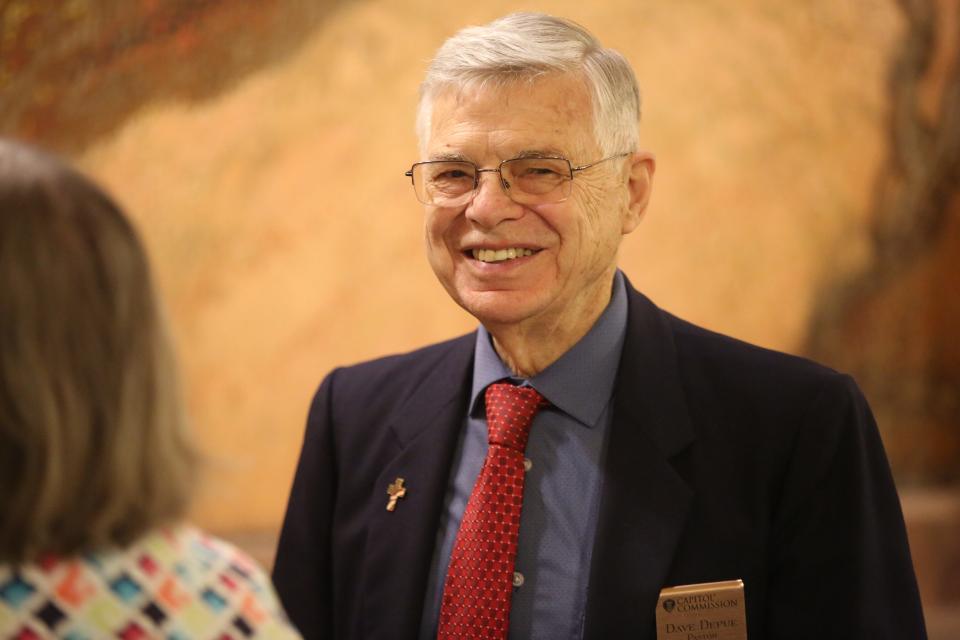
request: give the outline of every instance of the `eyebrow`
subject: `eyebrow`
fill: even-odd
[[[430,156],[429,161],[448,161],[471,162],[463,154],[454,152],[450,152],[446,153],[442,153]]]
[[[551,148],[545,149],[524,149],[507,159],[533,158],[550,158],[557,157],[566,159],[566,155],[557,149]],[[429,161],[445,161],[468,162],[472,164],[477,164],[461,153],[453,152],[441,153],[430,156]]]
[[[565,154],[557,149],[553,148],[548,148],[546,149],[532,149],[522,150],[515,155],[514,158],[540,158],[555,157],[566,158]]]

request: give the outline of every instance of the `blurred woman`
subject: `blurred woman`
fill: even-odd
[[[0,638],[195,638],[294,637],[265,574],[237,549],[181,522],[196,475],[197,458],[188,437],[171,348],[142,244],[126,216],[96,185],[55,159],[36,150],[0,138]]]

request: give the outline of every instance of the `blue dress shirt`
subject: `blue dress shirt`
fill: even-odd
[[[507,378],[519,384],[530,384],[552,404],[535,416],[526,450],[527,467],[514,580],[510,621],[510,637],[557,640],[582,638],[591,560],[602,480],[601,461],[612,409],[612,396],[627,325],[627,297],[622,275],[618,270],[613,281],[611,301],[588,333],[552,365],[526,381],[515,377],[495,352],[489,333],[481,326],[477,335],[470,406],[465,428],[455,455],[437,536],[424,606],[421,640],[436,638],[444,581],[462,516],[487,452],[488,444],[483,393],[489,384]]]

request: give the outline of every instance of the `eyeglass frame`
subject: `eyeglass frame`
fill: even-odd
[[[430,206],[444,206],[429,202],[423,202],[419,197],[414,179],[413,173],[417,166],[444,163],[459,163],[472,165],[475,169],[473,189],[463,193],[472,195],[462,203],[446,206],[458,206],[470,202],[476,195],[479,190],[481,173],[498,173],[501,188],[507,197],[516,202],[510,193],[510,185],[503,177],[502,169],[505,164],[518,160],[556,160],[566,162],[570,171],[568,180],[572,182],[576,173],[593,167],[609,160],[628,157],[635,152],[621,152],[592,162],[574,167],[568,158],[561,156],[520,156],[506,159],[500,162],[497,168],[481,168],[471,161],[448,159],[423,161],[415,163],[403,175],[410,178],[417,200],[423,204]],[[565,201],[570,197],[568,193],[563,199],[542,203],[545,204],[557,204]]]

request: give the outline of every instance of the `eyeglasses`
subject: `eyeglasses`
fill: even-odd
[[[468,203],[479,189],[480,173],[498,173],[501,187],[510,199],[520,204],[549,204],[562,202],[570,196],[574,174],[609,160],[629,156],[631,152],[624,152],[587,164],[573,167],[567,158],[560,157],[521,157],[502,161],[496,169],[482,169],[468,161],[435,160],[416,163],[403,175],[410,177],[417,198],[422,204],[445,207],[455,207]]]

